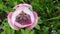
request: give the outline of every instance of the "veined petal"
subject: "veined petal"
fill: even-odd
[[[17,9],[16,10],[20,8],[20,9],[24,8],[22,9],[27,8],[32,8],[32,6],[28,4],[18,4],[20,5],[16,5],[13,9]]]
[[[25,28],[27,29],[31,29],[35,27],[37,23],[38,19],[37,13],[35,12],[33,12],[34,16],[35,19],[33,24]]]
[[[19,23],[14,20],[16,20],[16,16],[20,14],[22,10],[19,10],[15,11],[12,15],[12,19],[11,19],[13,24],[21,28],[28,26],[26,25],[22,25]]]
[[[12,14],[12,18],[11,19],[14,25],[16,18],[16,16],[20,14],[22,10],[18,10],[16,11]]]
[[[28,9],[23,9],[23,10],[26,14],[30,15],[30,17],[33,24],[34,21],[34,15],[32,11]]]
[[[31,25],[34,21],[34,16],[33,12],[28,9],[23,9],[21,10],[16,10],[12,15],[12,20],[13,24],[14,24],[19,27],[25,27]],[[18,26],[18,22],[16,25],[15,21],[16,23],[15,19],[16,21],[16,16],[22,12],[22,11],[29,15],[30,15],[31,19],[31,24],[23,25],[19,24]]]
[[[29,26],[30,25],[22,25],[16,22],[14,24],[19,27],[22,28]]]
[[[14,30],[18,30],[20,28],[16,26],[12,23],[12,20],[11,22],[12,13],[11,11],[8,15],[8,22],[12,29],[13,27]]]
[[[19,4],[19,6],[24,6],[28,8],[32,8],[32,6],[28,4],[24,4],[26,3],[22,4]]]
[[[32,25],[30,24],[26,24],[30,22],[31,23],[30,19],[29,22],[25,22],[23,23],[27,25],[21,25],[20,23],[16,22],[14,24],[19,27],[22,28]]]

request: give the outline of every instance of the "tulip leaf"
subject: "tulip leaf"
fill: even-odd
[[[21,30],[21,33],[24,34],[25,34],[25,32],[22,28]]]
[[[48,31],[49,27],[43,26],[44,27],[40,30],[40,34],[48,34]]]
[[[38,25],[37,24],[35,28],[38,30],[40,30],[40,26]]]
[[[43,23],[40,16],[39,18],[38,16],[38,24],[39,24]]]
[[[29,34],[29,30],[26,29],[25,32],[25,34]]]
[[[0,34],[6,34],[5,31]]]
[[[34,34],[34,31],[32,31],[28,34]]]
[[[14,30],[10,28],[9,24],[7,22],[3,22],[3,26],[4,32],[1,33],[4,34],[14,34]]]
[[[21,30],[22,34],[30,34],[28,33],[31,31],[24,29],[26,30],[22,29]],[[23,32],[24,32],[25,33],[23,33]]]

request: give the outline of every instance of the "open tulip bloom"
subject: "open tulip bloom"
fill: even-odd
[[[14,12],[10,12],[8,15],[8,22],[12,29],[17,30],[21,29],[19,28],[24,28],[29,29],[29,30],[34,28],[37,23],[38,19],[38,17],[37,13],[30,10],[31,8],[32,10],[32,6],[28,4],[20,4],[18,5],[17,5],[14,7],[15,11]]]

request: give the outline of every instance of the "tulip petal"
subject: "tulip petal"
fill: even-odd
[[[29,29],[29,30],[34,28],[36,26],[38,19],[37,13],[35,12],[33,12],[34,16],[35,19],[33,24],[25,28],[28,29]]]
[[[24,22],[25,25],[23,25],[17,22],[14,23],[17,26],[21,28],[23,28],[28,26],[31,25],[30,23],[31,23],[29,19],[29,24],[28,21],[26,23]],[[27,23],[28,23],[28,24]]]
[[[11,22],[12,13],[11,11],[8,15],[8,22],[12,29],[13,27],[14,30],[18,30],[20,28],[16,26],[12,23],[12,20]]]
[[[27,14],[30,15],[30,18],[33,24],[34,21],[34,15],[32,11],[28,9],[24,9],[23,11]]]
[[[16,16],[20,14],[22,10],[18,10],[16,11],[12,14],[12,18],[11,18],[13,25],[15,23],[16,17]]]
[[[28,4],[24,4],[26,3],[22,4],[21,6],[24,6],[28,8],[32,8],[32,6]]]
[[[12,15],[12,20],[13,24],[14,24],[19,27],[21,28],[31,25],[34,21],[34,16],[32,12],[28,9],[23,9],[21,10],[17,10],[12,14],[13,16]],[[22,11],[29,15],[30,15],[31,19],[30,17],[31,21],[31,24],[23,25],[22,25],[19,23],[14,20],[16,20],[16,16],[20,14]]]
[[[19,27],[22,28],[26,27],[30,25],[32,24],[22,25],[20,23],[16,22],[14,24]]]
[[[16,5],[13,9],[19,9],[19,7],[22,8],[32,8],[32,6],[28,4],[18,4],[20,5]]]

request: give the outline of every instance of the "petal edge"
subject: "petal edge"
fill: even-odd
[[[36,25],[38,20],[38,16],[36,12],[33,12],[34,16],[35,19],[33,24],[25,28],[29,30],[34,28]]]
[[[18,30],[19,28],[17,26],[13,25],[11,20],[12,14],[12,13],[11,11],[8,15],[8,22],[11,28],[15,30]]]

